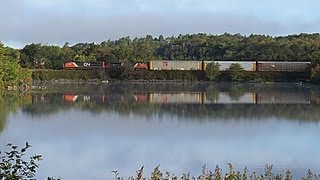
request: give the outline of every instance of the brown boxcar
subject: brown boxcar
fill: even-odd
[[[304,72],[308,71],[309,68],[311,63],[309,62],[288,62],[270,61],[258,61],[257,64],[257,70],[260,71],[272,71],[291,72]]]

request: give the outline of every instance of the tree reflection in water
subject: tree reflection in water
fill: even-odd
[[[111,112],[115,112],[125,116],[131,114],[148,117],[155,115],[162,115],[166,114],[175,115],[184,119],[198,120],[203,118],[212,120],[219,119],[259,119],[273,117],[301,120],[319,120],[320,115],[318,87],[303,86],[295,85],[268,85],[246,84],[163,84],[156,83],[150,84],[123,84],[119,83],[101,86],[95,85],[87,85],[83,88],[74,86],[58,87],[53,87],[53,92],[38,92],[32,93],[32,103],[23,108],[23,112],[35,116],[40,116],[52,114],[61,111],[67,111],[74,108],[95,113],[106,111]]]
[[[21,108],[28,106],[32,104],[32,95],[30,94],[21,94],[17,92],[0,92],[0,134],[3,130],[4,131],[6,124],[7,120],[7,116],[11,113],[14,113]]]

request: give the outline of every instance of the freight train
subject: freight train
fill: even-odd
[[[242,68],[246,71],[268,71],[291,72],[305,72],[309,70],[312,62],[296,62],[274,61],[184,61],[156,60],[152,60],[147,63],[135,63],[131,66],[136,70],[194,70],[203,71],[207,69],[208,64],[212,63],[216,63],[219,65],[220,71],[228,71],[232,64],[240,64]],[[63,68],[66,69],[102,69],[107,70],[124,67],[124,63],[112,63],[102,61],[98,62],[68,62],[64,63]]]

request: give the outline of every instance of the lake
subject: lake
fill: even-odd
[[[306,174],[308,169],[319,174],[320,150],[320,86],[289,84],[262,85],[254,84],[221,84],[187,83],[112,83],[104,85],[88,84],[48,84],[46,90],[29,92],[21,94],[4,93],[0,100],[0,149],[4,150],[6,144],[10,142],[17,145],[22,145],[28,141],[32,146],[28,153],[44,155],[38,170],[37,178],[44,179],[48,176],[65,179],[112,179],[115,175],[110,171],[117,170],[125,180],[128,176],[135,175],[135,171],[144,166],[147,177],[152,169],[159,165],[161,170],[168,171],[180,175],[184,172],[189,172],[193,175],[200,175],[202,165],[206,164],[208,168],[213,170],[217,164],[226,172],[228,163],[232,163],[238,171],[248,165],[249,173],[256,171],[261,172],[266,164],[273,164],[276,172],[281,173],[289,167],[292,171],[295,179],[300,178]]]

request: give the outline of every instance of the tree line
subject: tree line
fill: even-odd
[[[61,69],[64,62],[73,61],[87,61],[128,62],[147,62],[150,60],[160,60],[164,59],[171,60],[230,60],[237,61],[256,60],[279,61],[311,61],[314,66],[311,72],[312,79],[320,82],[320,33],[282,36],[275,37],[264,35],[255,35],[245,36],[238,34],[230,34],[214,35],[202,33],[190,34],[167,37],[162,36],[156,37],[149,35],[144,37],[136,38],[125,37],[115,40],[109,40],[98,43],[80,43],[73,45],[67,43],[63,46],[59,46],[36,43],[29,44],[21,49],[17,49],[6,47],[0,42],[0,86],[19,85],[24,83],[31,79],[31,73],[20,68],[35,69]],[[213,69],[212,73],[207,75],[209,79],[214,79],[217,75]]]
[[[238,61],[255,60],[280,61],[310,61],[314,64],[320,63],[320,33],[282,36],[275,37],[264,35],[255,35],[245,36],[238,34],[231,34],[213,35],[200,33],[198,34],[190,34],[167,37],[162,36],[156,37],[149,35],[144,37],[136,38],[125,37],[115,40],[109,40],[99,43],[79,43],[71,46],[68,42],[63,47],[51,45],[37,44],[33,43],[25,46],[20,52],[20,63],[22,67],[33,68],[61,69],[64,62],[71,61],[94,61],[123,62],[146,62],[150,60],[160,60],[164,59],[173,60],[234,60]]]

